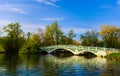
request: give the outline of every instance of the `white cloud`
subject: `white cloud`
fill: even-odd
[[[9,4],[5,5],[0,5],[0,10],[3,10],[15,12],[23,14],[27,14],[27,12],[20,8],[12,6],[13,5],[7,5]]]
[[[41,29],[45,30],[46,26],[41,24],[40,25],[34,24],[21,24],[21,27],[25,33],[30,32],[37,32],[38,28],[42,28]],[[76,34],[84,34],[85,32],[93,30],[94,29],[82,28],[68,28],[62,27],[64,28],[61,28],[64,33],[68,33],[71,29],[75,31],[73,32]]]
[[[117,4],[120,5],[120,0],[117,0]]]
[[[21,28],[25,31],[23,32],[35,32],[39,29],[37,28],[45,29],[45,26],[41,24],[37,25],[39,24],[28,24],[25,23],[21,24]]]
[[[62,18],[43,18],[39,20],[48,21],[60,21],[66,19],[64,18],[60,17]]]
[[[5,20],[0,19],[0,28],[2,28],[7,25],[14,22],[15,21]]]
[[[45,29],[45,26],[41,24],[34,24],[24,23],[20,23],[21,27],[25,33],[28,32],[36,32],[38,28]],[[5,20],[1,20],[0,18],[0,29],[1,29],[5,26],[11,23],[15,23],[15,21]]]
[[[34,24],[24,23],[20,23],[22,29],[26,32],[31,31],[29,32],[36,31],[37,31],[38,28],[45,29],[45,25],[39,24]],[[76,34],[79,33],[79,34],[82,33],[80,34],[87,32],[85,31],[89,31],[93,29],[83,28],[64,28],[63,26],[62,30],[63,32],[68,33],[68,31],[72,29],[72,31],[73,29]],[[14,23],[16,21],[5,20],[1,20],[0,18],[0,28],[1,28],[9,24],[10,23]]]
[[[44,3],[44,4],[56,7],[60,8],[59,7],[61,6],[56,5],[55,2],[59,1],[57,0],[35,0],[40,3]]]
[[[14,22],[15,21],[5,20],[0,19],[0,35],[3,36],[1,35],[5,35],[7,34],[3,33],[3,30],[1,30],[2,28],[10,23]]]

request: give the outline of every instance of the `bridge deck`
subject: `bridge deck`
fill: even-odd
[[[65,49],[69,49],[71,51],[75,53],[75,52],[86,51],[90,51],[96,53],[101,52],[99,51],[105,52],[106,51],[113,52],[111,51],[118,52],[119,52],[119,49],[110,48],[98,47],[82,46],[70,45],[53,45],[51,46],[41,47],[41,49],[43,49],[49,52],[51,52],[55,49],[61,48]]]

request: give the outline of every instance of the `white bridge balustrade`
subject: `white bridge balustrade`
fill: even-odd
[[[108,54],[116,52],[120,52],[119,49],[110,48],[98,47],[93,47],[89,46],[91,47],[87,46],[83,46],[69,45],[51,45],[53,46],[48,46],[42,47],[40,48],[48,52],[49,53],[50,53],[54,50],[59,49],[64,49],[68,50],[74,54],[78,54],[88,51],[86,52],[90,52],[96,54],[98,56],[106,56]]]

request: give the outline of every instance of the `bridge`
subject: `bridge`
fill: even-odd
[[[85,52],[89,52],[94,54],[98,56],[106,56],[108,54],[118,52],[120,51],[117,49],[111,48],[97,47],[87,46],[83,46],[69,45],[51,45],[53,46],[49,46],[41,47],[41,49],[46,51],[46,52],[50,53],[58,49],[63,49],[67,50],[71,52],[75,55],[81,54]]]

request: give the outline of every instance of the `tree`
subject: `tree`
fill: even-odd
[[[63,35],[60,40],[60,44],[68,45],[66,44],[68,44],[68,37],[65,35]]]
[[[21,28],[20,27],[19,23],[13,23],[9,24],[2,29],[8,34],[7,37],[4,38],[5,41],[3,42],[5,42],[3,47],[5,48],[6,53],[18,53],[18,52],[21,47],[23,43],[24,38],[23,37],[23,32]]]
[[[51,26],[47,25],[46,28],[45,32],[44,41],[45,45],[49,46],[47,45],[53,45],[54,44],[53,37],[53,33],[51,29]]]
[[[40,40],[41,46],[44,46],[44,38],[45,34],[43,30],[40,28],[38,28],[38,35],[40,36]]]
[[[77,35],[75,35],[73,30],[70,30],[68,33],[68,44],[72,44],[73,40],[73,38]]]
[[[53,37],[55,44],[59,44],[61,39],[63,35],[63,33],[60,28],[57,22],[56,21],[52,23],[54,24],[51,25],[51,30],[53,34],[52,33]]]
[[[31,33],[29,31],[27,34],[27,38],[28,42],[31,36]]]
[[[82,40],[81,44],[85,46],[97,46],[98,44],[99,39],[98,38],[98,33],[95,31],[87,31],[85,34],[80,36],[81,40]]]
[[[0,35],[2,33],[2,29],[0,27]]]
[[[23,49],[26,45],[26,50],[30,51],[31,47],[30,49],[30,39],[32,34],[29,32],[28,31],[27,36],[26,44],[24,44]]]
[[[119,44],[120,34],[120,28],[116,27],[117,26],[108,25],[105,25],[101,26],[100,34],[102,37],[102,39],[104,42],[105,47],[114,48],[119,47],[117,45]]]
[[[47,25],[46,28],[44,39],[45,39],[44,42],[45,43],[47,44],[45,45],[51,45],[58,44],[62,43],[60,41],[63,35],[63,33],[60,28],[57,22],[56,21],[51,24],[53,25]]]
[[[38,52],[39,49],[41,45],[40,39],[41,41],[39,34],[38,33],[34,33],[30,38],[29,43],[30,43],[29,47],[31,48],[27,51],[29,51],[29,53],[34,53]]]
[[[80,43],[78,41],[74,40],[72,42],[73,45],[78,45],[79,47]]]

